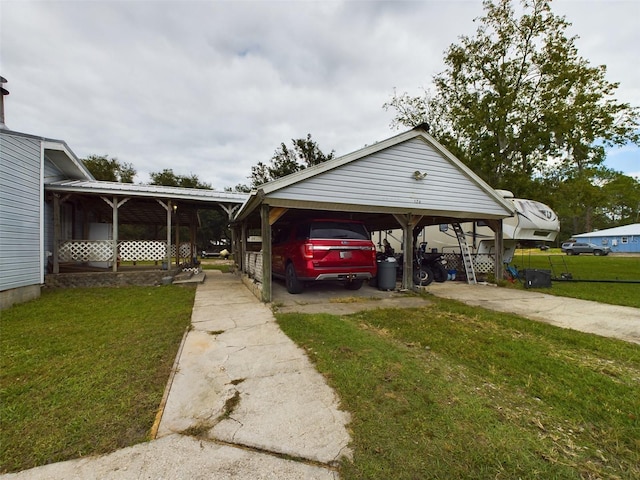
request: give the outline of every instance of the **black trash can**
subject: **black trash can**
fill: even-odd
[[[380,261],[377,265],[377,282],[379,290],[394,290],[396,286],[396,279],[397,261]]]

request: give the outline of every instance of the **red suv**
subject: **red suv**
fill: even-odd
[[[293,225],[278,228],[274,225],[274,236],[272,246],[272,272],[275,277],[284,278],[288,292],[294,294],[302,292],[305,281],[338,280],[344,281],[347,289],[358,290],[365,280],[376,276],[376,249],[364,224],[356,221],[333,219],[315,219],[302,221]]]

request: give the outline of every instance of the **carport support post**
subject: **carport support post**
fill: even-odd
[[[413,231],[416,224],[421,220],[422,216],[413,216],[412,214],[402,215],[398,215],[394,214],[394,216],[403,229],[403,270],[402,289],[413,289],[413,262],[414,250]]]
[[[495,251],[494,270],[494,274],[496,282],[504,279],[504,268],[503,261],[504,263],[503,220],[501,219],[499,220],[495,220],[487,221],[487,225],[494,231]]]
[[[272,262],[271,237],[271,226],[269,216],[269,205],[265,204],[261,204],[261,225],[262,247],[262,300],[265,302],[271,302],[272,286],[272,270],[271,266]]]

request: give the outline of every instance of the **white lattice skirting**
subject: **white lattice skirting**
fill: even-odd
[[[86,240],[84,241],[68,241],[63,243],[60,247],[58,253],[60,261],[67,262],[76,261],[74,262],[105,261],[111,261],[113,256],[113,242],[101,240],[91,241]]]
[[[75,240],[63,242],[58,251],[60,261],[65,262],[90,262],[95,261],[106,262],[113,261],[113,242],[109,240]],[[160,261],[166,259],[166,242],[158,241],[123,241],[118,243],[118,256],[121,261]],[[181,243],[179,249],[181,258],[189,258],[191,255],[191,243]],[[175,257],[176,248],[175,245],[171,245],[171,256]],[[192,254],[196,255],[195,250]]]
[[[494,272],[494,265],[495,259],[493,255],[485,254],[476,254],[471,256],[475,273],[490,273]],[[464,271],[464,267],[460,254],[451,254],[447,253],[442,256],[447,260],[446,268],[449,270],[455,269],[458,271]]]
[[[158,241],[123,241],[118,244],[119,257],[123,261],[160,261],[166,259],[166,243]]]

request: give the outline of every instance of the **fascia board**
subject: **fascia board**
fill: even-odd
[[[71,150],[65,142],[61,141],[47,140],[42,140],[42,146],[44,150],[53,150],[63,152],[70,161],[83,177],[87,180],[95,181],[95,179],[88,169],[86,167],[77,157]]]

